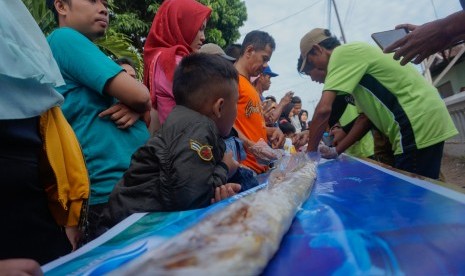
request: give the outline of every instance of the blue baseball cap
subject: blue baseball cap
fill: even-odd
[[[273,77],[280,76],[276,73],[272,72],[270,66],[268,66],[264,68],[262,73],[266,75],[270,75],[268,76]]]

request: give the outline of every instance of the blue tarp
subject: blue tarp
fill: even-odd
[[[318,176],[310,196],[297,214],[289,231],[285,236],[279,250],[264,271],[264,275],[352,275],[356,274],[373,275],[379,274],[434,275],[465,275],[465,195],[429,182],[408,177],[360,160],[344,156],[337,160],[327,162],[318,166]],[[203,217],[215,212],[232,200],[205,209],[182,212],[146,214],[138,214],[131,217],[94,242],[67,256],[43,267],[47,275],[82,274],[98,275],[112,270],[129,261],[193,225]]]

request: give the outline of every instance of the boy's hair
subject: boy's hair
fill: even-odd
[[[242,56],[245,52],[246,48],[251,44],[256,51],[264,50],[268,44],[272,51],[274,51],[276,46],[274,39],[266,32],[256,30],[250,32],[246,35],[242,44],[241,51],[240,55]]]
[[[287,135],[296,133],[296,128],[289,122],[285,120],[281,120],[279,123],[279,127],[283,134]]]
[[[229,81],[238,82],[238,74],[233,64],[220,56],[203,53],[196,53],[183,58],[175,71],[173,82],[173,93],[176,104],[185,106],[196,111],[202,110],[203,106],[213,98],[215,100],[219,98],[226,98],[230,97],[224,89],[218,89]]]
[[[59,24],[58,17],[58,13],[56,9],[55,8],[54,4],[54,0],[46,0],[46,6],[51,10],[54,15],[55,20],[57,24]],[[71,0],[62,0],[62,2],[67,3],[69,5],[71,5]]]
[[[241,45],[239,44],[231,44],[227,46],[224,51],[225,51],[226,55],[230,56],[236,59],[236,60],[240,57],[241,51]]]
[[[301,98],[297,96],[293,96],[291,102],[291,103],[296,104],[302,103]]]

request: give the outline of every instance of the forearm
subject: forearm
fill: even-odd
[[[141,114],[151,109],[150,97],[147,88],[141,83],[137,81],[131,77],[125,72],[121,72],[107,83],[104,90],[107,94],[114,97],[127,106],[137,112]]]
[[[276,122],[279,118],[283,111],[285,105],[281,104],[278,104],[275,109],[271,112],[273,122]]]
[[[449,43],[454,43],[461,40],[465,38],[465,11],[460,11],[450,15],[445,18],[438,20],[438,22],[442,27],[449,38]]]
[[[330,109],[322,109],[318,107],[317,108],[312,119],[312,122],[309,129],[309,135],[308,146],[307,151],[311,152],[313,151],[317,151],[319,143],[327,126],[331,111]]]
[[[246,150],[250,150],[248,149],[253,146],[255,143],[256,142],[252,141],[246,137],[243,133],[236,128],[235,128],[238,134],[238,138],[243,142],[243,145]]]
[[[370,129],[372,125],[370,120],[363,114],[361,114],[356,120],[348,134],[337,144],[336,149],[337,153],[339,154],[343,152],[352,145],[363,137]]]

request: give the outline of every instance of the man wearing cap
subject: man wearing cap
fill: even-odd
[[[269,90],[271,83],[271,77],[275,77],[279,75],[278,74],[273,72],[272,71],[270,66],[266,66],[261,74],[252,81],[252,84],[253,82],[255,88],[259,94],[262,102],[266,99],[263,95],[265,91]]]
[[[365,43],[357,42],[338,46],[336,38],[332,37],[328,30],[316,28],[304,35],[300,43],[300,50],[303,61],[301,69],[312,67],[325,71],[324,87],[322,96],[315,110],[309,132],[308,151],[316,151],[331,113],[332,104],[336,96],[342,94],[351,94],[354,98],[356,105],[363,116],[359,116],[351,130],[343,140],[334,148],[327,148],[323,146],[320,150],[324,156],[334,158],[362,137],[371,128],[371,123],[390,139],[395,157],[395,167],[400,169],[436,179],[438,178],[442,156],[444,141],[458,134],[449,114],[436,89],[427,82],[412,65],[402,66],[389,55],[384,55],[380,49]]]
[[[226,54],[222,48],[216,44],[212,43],[210,43],[202,45],[199,51],[200,53],[204,53],[218,55],[224,58],[229,61],[233,62],[233,64],[236,60],[235,58],[230,56]]]
[[[239,59],[236,61],[235,66],[239,74],[239,98],[237,108],[237,116],[234,127],[239,133],[240,138],[244,141],[244,145],[247,151],[247,155],[245,160],[240,163],[252,169],[258,174],[265,172],[268,167],[258,163],[254,155],[252,146],[262,139],[266,142],[269,141],[273,148],[279,148],[283,146],[284,142],[284,134],[277,128],[266,126],[262,111],[261,101],[258,93],[250,81],[251,77],[261,74],[269,61],[275,48],[275,44],[274,40],[268,33],[261,31],[252,31],[246,35],[243,42]]]

